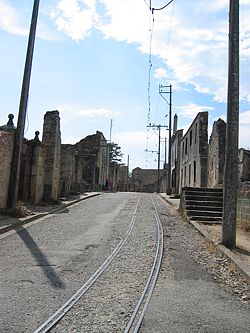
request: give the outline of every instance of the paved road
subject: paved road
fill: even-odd
[[[40,323],[55,311],[79,288],[107,257],[123,235],[130,221],[132,211],[137,201],[138,194],[116,193],[118,194],[109,193],[89,199],[80,203],[63,213],[49,216],[45,219],[39,220],[26,227],[22,227],[14,231],[0,237],[0,255],[1,261],[0,284],[0,331],[4,333],[11,332],[11,333],[32,332],[38,327]],[[116,226],[116,220],[126,206],[127,212],[123,219],[123,226],[119,231]]]
[[[63,213],[52,215],[32,223],[0,237],[1,270],[0,275],[0,332],[7,333],[33,332],[45,319],[55,311],[79,288],[107,257],[123,237],[130,222],[139,194],[133,193],[108,193],[89,199],[76,205]],[[234,296],[213,280],[210,274],[193,258],[196,251],[202,251],[202,239],[192,228],[181,220],[171,207],[159,200],[158,205],[165,232],[165,252],[161,274],[151,303],[142,326],[141,332],[169,333],[178,332],[182,333],[201,332],[214,333],[230,332],[245,333],[249,331],[250,323],[250,317],[249,308],[238,301]],[[84,328],[76,332],[108,333],[113,330],[101,328],[92,331]],[[103,317],[106,326],[114,324]],[[148,205],[146,198],[141,211],[146,209]],[[151,229],[145,229],[143,234],[153,233]],[[126,316],[126,309],[122,309],[121,316]],[[129,284],[129,288],[136,288],[136,278],[134,287]],[[117,273],[119,266],[115,265]],[[122,294],[127,294],[125,288]],[[113,301],[113,295],[108,301]]]

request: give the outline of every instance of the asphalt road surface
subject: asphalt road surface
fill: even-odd
[[[1,261],[0,284],[0,332],[5,333],[33,332],[45,320],[73,295],[110,254],[124,236],[129,225],[140,194],[136,193],[106,193],[81,202],[61,213],[53,214],[0,236],[0,255]],[[249,307],[241,302],[222,285],[218,284],[206,270],[194,257],[194,252],[201,250],[202,238],[195,233],[191,227],[182,221],[169,205],[155,196],[165,233],[165,246],[163,264],[158,282],[141,328],[141,332],[176,332],[180,333],[193,332],[233,332],[242,333],[250,332],[250,316]],[[129,269],[132,273],[127,284],[119,285],[122,279],[118,275],[121,271],[124,276],[127,270],[125,264],[130,252],[136,254],[135,259],[144,262],[138,258],[140,254],[152,261],[151,252],[155,239],[155,229],[147,217],[150,213],[150,203],[148,194],[142,194],[138,214],[141,218],[132,235],[127,247],[108,272],[102,275],[106,293],[102,294],[104,288],[100,282],[93,290],[94,302],[89,292],[87,300],[69,314],[69,321],[74,323],[74,327],[55,329],[55,332],[88,332],[97,333],[124,332],[124,325],[136,304],[137,293],[142,289],[141,285],[148,268],[143,269],[136,261],[129,260],[132,265]],[[92,312],[85,326],[81,325],[77,316],[83,310],[81,321]],[[103,303],[102,308],[107,307],[106,315],[101,315],[99,306],[101,298]],[[113,307],[119,309],[119,313],[109,310]],[[116,319],[121,321],[121,325],[116,324]],[[99,325],[95,325],[94,320],[98,321]],[[112,318],[110,312],[116,313]],[[140,234],[144,236],[140,242]],[[122,291],[118,296],[118,289]]]

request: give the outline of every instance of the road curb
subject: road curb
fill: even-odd
[[[66,208],[75,204],[81,201],[100,195],[102,193],[96,193],[80,198],[67,203],[63,203],[58,206],[59,207],[54,208],[49,211],[44,213],[40,213],[35,215],[30,216],[10,225],[3,227],[0,228],[0,234],[3,234],[18,227],[29,223],[42,217],[65,210]]]
[[[186,219],[188,223],[189,223],[202,234],[205,238],[213,243],[216,249],[219,253],[224,255],[228,260],[234,264],[238,272],[241,273],[250,283],[250,272],[248,268],[243,262],[239,260],[233,252],[223,245],[218,242],[203,226],[198,223],[194,221],[190,221],[190,220],[187,216]],[[168,202],[174,208],[174,204],[166,197],[161,196],[164,200]]]

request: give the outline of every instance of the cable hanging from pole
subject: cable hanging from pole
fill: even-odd
[[[150,7],[150,11],[151,9],[152,13],[157,10],[158,11],[165,9],[167,6],[171,4],[174,0],[172,0],[167,3],[167,4],[160,8],[151,8],[151,5]]]

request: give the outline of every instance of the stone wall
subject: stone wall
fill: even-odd
[[[61,154],[60,175],[60,196],[65,197],[67,197],[70,193],[74,184],[75,184],[76,175],[75,170],[76,169],[75,164],[76,149],[74,145],[68,144],[62,144],[61,147]],[[76,187],[73,191],[74,193],[79,192],[79,191]]]
[[[6,208],[7,204],[8,190],[10,174],[12,157],[13,150],[14,136],[14,132],[12,131],[8,132],[2,131],[0,129],[0,157],[1,155],[0,165],[0,208]]]
[[[180,166],[180,182],[179,191],[181,192],[181,187],[207,187],[207,172],[208,168],[207,164],[208,160],[208,134],[207,130],[208,124],[208,112],[199,112],[196,117],[186,133],[183,137],[181,141]]]
[[[171,140],[171,193],[177,195],[179,195],[180,187],[180,164],[181,146],[181,142],[183,135],[183,130],[176,130]]]
[[[22,155],[20,175],[19,192],[19,198],[25,202],[29,201],[34,204],[39,203],[42,199],[43,194],[44,176],[44,150],[41,142],[38,137],[39,133],[40,132],[36,132],[35,138],[31,140],[24,140],[22,151]]]
[[[128,191],[128,166],[120,166],[118,172],[117,190],[120,191]]]
[[[241,228],[246,229],[244,230],[250,231],[250,182],[241,182],[239,188],[238,196],[237,211],[237,225]]]
[[[43,134],[42,142],[44,146],[45,152],[44,158],[45,163],[44,174],[43,199],[43,201],[47,202],[49,201],[58,200],[59,195],[60,173],[61,141],[60,124],[59,111],[47,111],[44,117]]]
[[[223,181],[225,154],[226,129],[226,124],[223,120],[219,118],[218,120],[214,122],[212,131],[209,142],[208,153],[208,184],[207,186],[211,188],[215,187],[222,186]]]
[[[242,148],[240,149],[239,150],[239,180],[242,182],[246,181],[250,181],[250,151]]]
[[[158,170],[156,169],[142,169],[138,167],[132,170],[132,174],[130,182],[131,190],[137,192],[147,192],[152,193],[157,191],[158,174]],[[160,170],[160,192],[165,192],[166,190],[166,169],[162,170]]]

